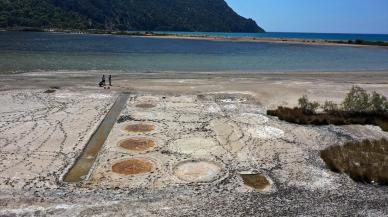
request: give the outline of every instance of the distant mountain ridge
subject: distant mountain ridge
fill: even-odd
[[[258,26],[254,20],[245,18],[239,15],[230,8],[224,0],[0,0],[0,27],[7,28],[21,26],[25,27],[73,29],[94,29],[117,30],[172,31],[191,31],[214,32],[263,32],[264,30]]]

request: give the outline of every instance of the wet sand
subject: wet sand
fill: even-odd
[[[44,73],[40,72],[15,75],[0,75],[0,148],[0,215],[91,216],[95,215],[154,216],[230,216],[317,215],[348,215],[383,216],[388,215],[388,188],[356,183],[347,176],[330,172],[319,156],[319,151],[331,145],[351,140],[374,139],[388,137],[387,133],[374,126],[300,126],[287,123],[266,115],[266,109],[281,105],[294,106],[301,95],[306,94],[312,99],[322,102],[328,99],[339,102],[354,83],[368,90],[375,90],[388,96],[388,72],[360,73],[271,74],[224,75],[207,73],[195,74],[166,74],[154,73],[132,74],[113,74],[113,87],[109,90],[98,88],[96,84],[102,72],[66,72]],[[80,183],[65,183],[63,179],[121,92],[128,92],[130,96],[99,153],[88,175]],[[249,175],[261,174],[264,178],[265,188],[258,190],[247,185],[241,174]],[[53,93],[43,93],[51,87]]]

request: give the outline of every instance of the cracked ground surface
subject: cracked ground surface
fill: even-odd
[[[99,94],[78,94],[73,92],[59,90],[52,94],[44,93],[44,90],[16,90],[1,92],[0,121],[0,185],[2,190],[27,189],[32,189],[36,188],[47,189],[55,188],[63,173],[81,151],[84,145],[100,120],[109,108],[115,98],[111,95]]]
[[[388,216],[388,187],[369,185],[355,182],[345,175],[330,172],[319,156],[319,151],[331,145],[351,141],[357,141],[368,138],[375,139],[388,136],[380,128],[373,126],[327,126],[315,127],[290,124],[266,115],[266,110],[249,91],[204,91],[199,94],[161,94],[131,93],[126,106],[115,124],[86,180],[73,185],[62,181],[64,175],[80,154],[88,140],[117,97],[115,93],[92,90],[64,88],[47,95],[42,89],[8,90],[0,91],[0,132],[1,159],[0,170],[0,216],[7,216],[285,216],[355,216]],[[262,192],[245,185],[239,174],[260,173],[268,179],[270,186]],[[119,146],[120,142],[129,138],[145,138],[155,141],[154,146],[141,150],[128,150]],[[127,125],[148,124],[155,127],[147,132],[125,130]],[[130,175],[121,174],[113,171],[113,165],[136,158],[136,166],[121,164],[116,171],[126,170],[135,173]]]

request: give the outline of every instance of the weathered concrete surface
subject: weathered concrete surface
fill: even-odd
[[[49,189],[56,188],[61,177],[68,166],[72,163],[83,148],[83,144],[87,141],[101,119],[109,108],[115,97],[111,94],[101,93],[79,93],[63,90],[58,90],[54,93],[48,94],[41,90],[15,90],[0,92],[0,100],[2,104],[0,107],[0,152],[1,156],[0,161],[0,190],[10,190]]]
[[[82,150],[90,136],[117,97],[117,93],[78,87],[74,89],[66,87],[51,94],[44,94],[42,89],[7,90],[0,92],[0,114],[1,178],[0,189],[0,215],[9,216],[17,215],[32,216],[215,216],[334,215],[388,216],[388,187],[358,184],[346,176],[329,171],[319,156],[319,151],[331,145],[350,140],[387,137],[387,133],[375,126],[347,126],[341,127],[329,126],[317,127],[293,125],[265,115],[265,104],[258,100],[260,93],[243,91],[204,91],[200,93],[148,94],[134,91],[118,122],[114,126],[87,180],[77,184],[67,184],[62,181],[63,176]],[[151,171],[132,175],[127,175],[113,172],[112,165],[129,159],[139,159],[152,163]],[[241,174],[258,173],[265,175],[271,185],[263,193],[243,184]],[[130,151],[119,146],[120,142],[131,137],[155,140],[154,148],[138,151]],[[154,129],[148,132],[131,132],[124,130],[129,124],[153,124]],[[203,81],[195,80],[194,84],[198,85]]]

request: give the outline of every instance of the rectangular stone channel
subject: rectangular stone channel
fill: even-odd
[[[98,154],[106,140],[111,130],[118,118],[129,97],[129,94],[121,94],[117,99],[114,104],[97,129],[91,137],[82,153],[75,163],[65,176],[64,179],[65,182],[73,183],[82,181],[86,178],[96,159]]]

